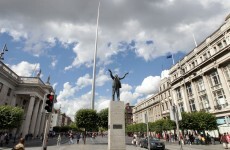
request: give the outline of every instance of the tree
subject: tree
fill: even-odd
[[[163,122],[163,130],[165,131],[172,130],[176,128],[176,123],[173,121],[169,119],[164,119]]]
[[[101,127],[107,130],[108,128],[108,108],[104,109],[102,109],[98,114],[99,123],[99,127]]]
[[[199,112],[185,113],[187,112],[182,113],[182,118],[183,118],[180,122],[180,127],[182,130],[187,129],[202,131],[205,130],[212,130],[217,129],[217,125],[216,118],[215,116],[211,114],[206,112],[201,111]]]
[[[8,105],[4,105],[6,106],[0,106],[0,129],[8,129],[19,128],[17,127],[21,126],[23,119],[24,110],[22,108],[10,106]]]
[[[94,131],[98,130],[98,116],[95,110],[89,109],[81,109],[77,111],[75,115],[75,120],[77,127],[82,128],[86,129],[84,134],[86,135],[86,131]],[[85,137],[84,139],[84,145],[85,143]]]

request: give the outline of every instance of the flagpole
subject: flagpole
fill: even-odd
[[[94,105],[95,93],[95,86],[96,72],[96,64],[97,50],[98,36],[98,31],[99,17],[100,2],[99,0],[98,9],[97,19],[96,34],[95,45],[94,60],[93,72],[93,76],[92,91],[92,96],[91,105],[91,109],[95,110],[94,109]]]
[[[174,59],[173,54],[172,52],[172,56],[173,66],[174,64]]]
[[[197,48],[197,44],[194,34],[192,33],[195,45]]]

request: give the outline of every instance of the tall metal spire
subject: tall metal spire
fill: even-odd
[[[92,91],[92,96],[91,105],[91,109],[95,110],[94,109],[94,105],[95,95],[95,86],[96,72],[96,65],[97,51],[98,36],[98,31],[99,17],[100,2],[99,0],[98,10],[97,19],[96,35],[95,44],[94,61],[93,72],[93,76]]]

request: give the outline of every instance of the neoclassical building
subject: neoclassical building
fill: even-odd
[[[170,69],[170,75],[172,95],[173,100],[176,105],[178,105],[181,112],[185,111],[190,112],[203,110],[212,113],[217,117],[217,121],[220,123],[224,121],[224,117],[230,115],[230,15],[226,17],[226,18],[224,23],[212,34],[208,37],[181,60]]]
[[[135,106],[134,108],[133,106],[133,123],[144,123],[146,121],[145,118],[145,114],[147,114],[148,118],[148,122],[153,122],[157,120],[162,118],[162,114],[159,94],[156,94],[147,99],[142,101]]]
[[[46,84],[41,80],[39,76],[35,77],[27,77],[19,76],[1,61],[0,62],[0,105],[8,105],[22,107],[20,108],[24,109],[24,113],[23,122],[21,126],[14,130],[14,135],[16,131],[17,136],[18,135],[22,133],[23,138],[26,134],[32,134],[35,136],[40,135],[44,133],[46,113],[45,114],[44,108],[45,104],[46,96],[48,93],[55,92],[50,84],[48,80]]]
[[[158,93],[151,97],[137,104],[133,109],[133,118],[136,123],[143,122],[143,114],[148,113],[149,121],[157,119],[159,107],[160,105],[160,114],[161,118],[165,118],[169,117],[169,112],[171,104],[172,105],[176,104],[181,112],[205,111],[214,114],[217,118],[217,122],[224,125],[225,117],[230,115],[230,14],[226,18],[224,23],[213,33],[209,36],[189,53],[181,60],[176,64],[170,68],[169,78],[165,78],[161,80],[160,88]],[[154,118],[152,116],[156,117]]]

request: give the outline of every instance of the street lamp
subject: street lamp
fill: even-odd
[[[149,112],[146,112],[145,117],[145,122],[147,126],[147,132],[148,146],[148,150],[150,150],[150,143],[149,130],[148,122],[148,118],[147,113]]]
[[[179,113],[180,113],[178,110],[178,109],[177,105],[173,104],[175,105],[172,105],[172,107],[173,117],[172,115],[173,119],[172,117],[171,120],[175,120],[176,124],[176,130],[180,144],[180,150],[183,150],[182,144],[182,140],[180,136],[179,127],[179,122],[177,121],[181,120],[181,117]]]
[[[6,44],[5,44],[3,48],[1,53],[0,54],[0,60],[4,60],[4,57],[3,56],[5,51],[8,51]]]

